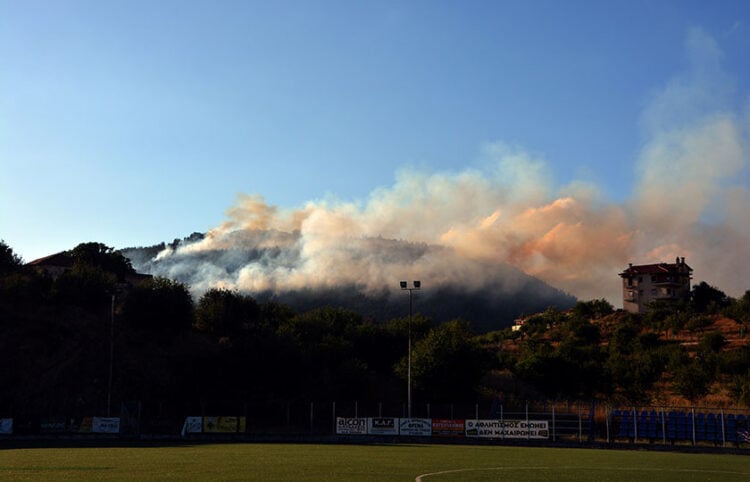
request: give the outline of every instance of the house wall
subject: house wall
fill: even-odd
[[[683,263],[676,265],[669,265],[669,271],[655,274],[641,273],[628,274],[627,270],[622,276],[623,300],[623,310],[634,313],[647,313],[649,303],[662,300],[675,301],[689,298],[690,292],[691,270]]]

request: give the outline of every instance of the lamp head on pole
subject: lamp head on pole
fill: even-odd
[[[421,287],[421,281],[415,279],[412,283],[412,288],[408,288],[408,282],[406,281],[400,281],[400,288],[403,290],[419,290]]]

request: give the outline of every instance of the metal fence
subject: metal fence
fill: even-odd
[[[415,403],[412,408],[412,418],[466,423],[479,422],[500,427],[513,425],[532,426],[536,423],[544,423],[544,436],[510,436],[508,431],[500,431],[486,436],[484,442],[521,441],[525,438],[536,443],[554,444],[660,446],[694,446],[750,449],[748,430],[750,410],[703,407],[614,407],[603,401],[575,402],[544,400],[540,401],[506,402],[496,400],[492,402],[447,404]],[[113,415],[120,418],[119,437],[130,438],[184,436],[184,423],[188,417],[203,417],[217,420],[222,417],[241,419],[243,424],[237,423],[232,435],[240,439],[262,438],[266,436],[295,438],[337,436],[337,419],[407,419],[408,408],[402,403],[359,401],[286,401],[264,402],[202,400],[193,403],[173,402],[124,402]],[[83,427],[90,427],[82,416],[51,415],[44,417],[14,419],[12,435],[0,435],[0,438],[29,435],[56,436],[86,433]],[[476,441],[482,437],[468,431],[455,436]],[[210,438],[213,434],[201,433],[199,437]],[[350,435],[353,442],[357,435]]]

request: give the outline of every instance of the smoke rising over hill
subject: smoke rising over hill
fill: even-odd
[[[747,142],[750,114],[732,108],[734,94],[729,77],[720,68],[721,53],[714,41],[697,29],[687,37],[688,71],[674,78],[651,101],[642,118],[645,142],[634,164],[638,183],[627,201],[611,202],[596,186],[575,182],[559,188],[548,175],[547,161],[504,143],[488,144],[483,151],[482,167],[456,172],[429,172],[418,169],[401,169],[391,187],[378,188],[362,202],[346,202],[332,199],[313,201],[293,210],[267,204],[260,195],[240,195],[224,221],[200,240],[164,250],[154,260],[135,260],[138,269],[189,281],[196,292],[219,286],[254,292],[283,292],[312,289],[332,290],[346,288],[374,295],[396,290],[399,279],[421,279],[431,290],[458,286],[470,293],[489,289],[511,296],[529,287],[525,272],[582,299],[605,297],[618,307],[621,299],[617,274],[629,263],[670,262],[682,255],[695,270],[695,278],[708,281],[735,296],[750,288],[744,275],[748,270],[746,251],[750,237]]]

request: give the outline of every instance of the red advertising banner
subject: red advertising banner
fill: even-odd
[[[432,436],[449,437],[465,437],[465,419],[432,419]]]

